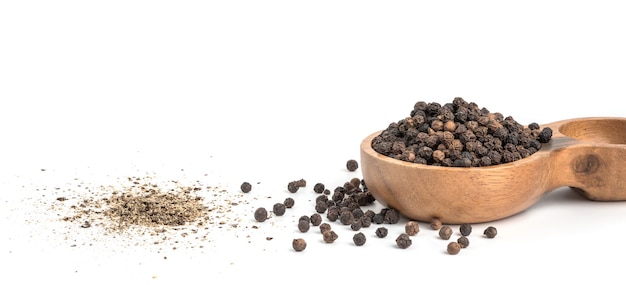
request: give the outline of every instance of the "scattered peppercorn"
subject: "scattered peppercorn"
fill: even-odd
[[[376,229],[375,233],[377,237],[382,238],[386,237],[388,233],[388,229],[384,227],[380,227]]]
[[[462,236],[469,236],[472,230],[472,226],[471,225],[467,223],[464,223],[460,225],[460,232]]]
[[[314,226],[319,226],[321,224],[322,220],[321,214],[315,213],[310,216],[310,223]]]
[[[301,238],[295,238],[297,239],[293,239],[292,244],[293,249],[298,252],[303,251],[306,247],[307,245],[305,240]]]
[[[259,222],[263,222],[268,218],[268,214],[267,210],[263,207],[257,208],[254,214],[254,218]]]
[[[310,217],[306,215],[302,215],[299,219],[299,221],[304,220],[308,223],[312,222],[311,221],[311,218]]]
[[[323,240],[327,243],[333,243],[338,237],[338,236],[333,230],[323,231]]]
[[[467,236],[462,236],[458,238],[457,241],[461,247],[461,248],[465,248],[469,246],[469,238],[468,240]]]
[[[439,235],[442,239],[446,240],[450,239],[451,236],[453,231],[452,232],[452,228],[449,226],[442,226],[440,230],[439,231]]]
[[[321,225],[320,223],[319,229],[320,227],[320,231],[322,234],[327,231],[331,230],[331,225],[327,223],[322,223]]]
[[[437,218],[433,218],[430,223],[430,225],[431,229],[435,230],[439,230],[440,229],[442,225],[441,221]]]
[[[350,226],[353,231],[357,231],[361,229],[362,228],[362,224],[360,219],[354,219],[350,225]]]
[[[351,172],[356,171],[358,168],[358,162],[356,160],[352,159],[351,159],[347,161],[346,166],[347,170]]]
[[[412,244],[412,240],[411,240],[409,235],[405,233],[401,233],[395,240],[398,247],[402,249],[405,249],[411,246]]]
[[[294,193],[295,193],[302,187],[306,187],[306,180],[302,179],[298,180],[297,180],[289,182],[287,186],[289,192]]]
[[[344,225],[349,225],[354,221],[354,217],[351,211],[347,210],[343,211],[341,211],[339,218],[340,222]]]
[[[319,194],[323,193],[325,189],[325,185],[322,183],[316,183],[313,188],[314,192],[317,193],[321,193]]]
[[[240,187],[241,191],[244,193],[249,193],[251,190],[251,184],[248,182],[243,182]]]
[[[361,246],[365,244],[366,243],[366,239],[365,235],[361,232],[357,233],[353,236],[353,241],[356,246]]]
[[[310,223],[306,220],[304,219],[300,219],[298,223],[298,227],[299,231],[304,233],[309,231],[310,227]]]
[[[495,227],[491,226],[490,226],[484,230],[484,235],[488,238],[494,238],[497,234],[497,229]]]
[[[405,231],[409,236],[413,236],[419,233],[420,230],[419,225],[417,221],[410,221],[406,223],[405,227]]]
[[[273,212],[276,216],[280,216],[284,215],[286,211],[286,207],[285,204],[281,203],[277,203],[273,205]]]
[[[458,242],[450,242],[447,247],[447,251],[449,254],[454,255],[458,254],[460,252],[461,246]]]
[[[292,208],[294,206],[295,202],[295,200],[293,198],[289,197],[285,199],[283,203],[284,204],[286,208]]]
[[[400,216],[399,212],[397,210],[390,208],[385,208],[387,209],[383,209],[384,213],[384,222],[385,222],[389,224],[395,224],[399,222]]]

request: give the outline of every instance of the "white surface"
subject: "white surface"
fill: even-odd
[[[293,1],[216,1],[209,4],[198,1],[106,1],[99,4],[82,1],[7,1],[0,3],[0,102],[1,142],[0,254],[3,280],[83,282],[135,281],[139,284],[241,280],[267,281],[304,280],[314,283],[352,278],[358,282],[418,282],[427,281],[521,283],[540,281],[618,281],[622,276],[623,237],[626,233],[626,202],[604,203],[587,201],[565,187],[549,194],[531,209],[508,219],[490,223],[500,231],[494,241],[478,237],[486,225],[475,225],[470,247],[454,257],[444,253],[446,243],[424,225],[408,250],[398,250],[393,242],[403,225],[389,226],[390,236],[381,240],[373,237],[374,226],[363,230],[369,239],[363,247],[352,246],[351,231],[339,230],[340,239],[331,246],[323,243],[318,232],[298,233],[295,222],[300,215],[312,214],[313,184],[320,181],[332,188],[359,174],[344,171],[345,160],[358,157],[362,138],[407,115],[416,101],[450,102],[456,96],[513,117],[522,123],[540,123],[585,116],[626,116],[621,100],[626,92],[626,17],[626,5],[619,1],[463,1],[429,2],[317,1],[305,3]],[[242,181],[258,182],[245,203],[233,209],[240,220],[238,229],[211,231],[203,249],[180,246],[177,250],[133,243],[123,237],[112,238],[81,230],[59,220],[51,209],[57,190],[84,196],[74,177],[91,186],[110,182],[121,176],[154,173],[165,179],[195,179],[226,189],[236,198]],[[269,207],[289,196],[296,198],[296,207],[252,230],[252,211],[259,206]],[[305,177],[310,186],[293,195],[286,190],[286,182]],[[305,236],[309,245],[303,253],[292,252],[291,239]]]

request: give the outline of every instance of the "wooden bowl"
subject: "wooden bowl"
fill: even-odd
[[[626,163],[626,118],[593,117],[560,121],[540,126],[553,128],[553,135],[551,141],[543,145],[541,150],[523,159],[495,166],[463,168],[425,165],[402,161],[378,153],[371,147],[372,141],[380,132],[369,135],[361,143],[361,167],[363,178],[369,190],[376,199],[384,205],[397,210],[410,219],[427,222],[435,218],[450,224],[489,222],[507,217],[527,209],[547,193],[557,188],[569,186],[591,200],[606,201],[626,200],[626,176],[624,170]]]

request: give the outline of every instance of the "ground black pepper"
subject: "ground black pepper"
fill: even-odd
[[[494,238],[497,234],[497,229],[495,227],[491,226],[490,226],[484,230],[484,235],[488,238]]]
[[[356,171],[358,168],[358,162],[356,160],[352,159],[351,159],[347,161],[346,166],[347,170],[351,172]]]
[[[241,191],[244,193],[248,193],[250,192],[252,187],[250,183],[248,182],[243,182],[240,187]]]
[[[399,248],[404,249],[405,249],[411,246],[412,244],[412,240],[411,240],[409,235],[405,233],[401,233],[396,239],[396,244]]]
[[[366,242],[366,236],[361,232],[357,233],[353,236],[353,241],[356,246],[361,246],[365,244]]]
[[[306,247],[307,245],[305,240],[301,238],[295,238],[297,239],[293,239],[292,244],[293,249],[298,252],[303,251]]]
[[[442,226],[440,230],[439,231],[439,235],[442,239],[446,240],[450,239],[451,236],[453,232],[451,227],[449,226]]]
[[[254,218],[259,222],[263,222],[268,218],[268,214],[267,210],[263,207],[258,207],[254,213]]]
[[[472,226],[471,225],[467,223],[464,223],[460,225],[460,232],[462,236],[468,236],[470,235],[472,230]]]

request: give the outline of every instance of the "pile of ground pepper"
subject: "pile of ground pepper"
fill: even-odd
[[[515,161],[527,157],[540,150],[543,143],[549,142],[552,136],[552,130],[548,127],[541,129],[538,123],[532,123],[526,126],[519,123],[511,116],[506,117],[498,112],[493,112],[472,102],[468,102],[457,96],[451,103],[442,104],[435,102],[427,103],[423,101],[418,101],[408,117],[392,123],[372,140],[372,148],[377,152],[393,158],[409,162],[430,165],[463,167],[496,165]]]

